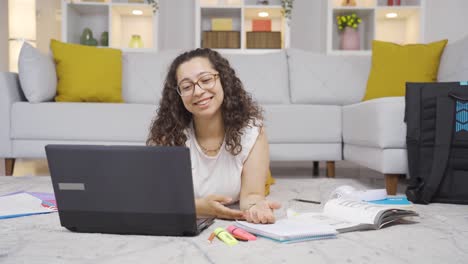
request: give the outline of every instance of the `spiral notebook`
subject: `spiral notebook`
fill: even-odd
[[[331,226],[324,224],[316,224],[293,221],[288,219],[281,219],[272,224],[254,224],[243,221],[236,221],[235,225],[251,233],[283,243],[293,243],[311,240],[327,239],[332,238],[336,238],[337,231]]]

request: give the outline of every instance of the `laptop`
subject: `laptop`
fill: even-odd
[[[45,148],[58,209],[61,225],[72,231],[81,232],[123,234],[159,235],[170,236],[193,236],[197,235],[213,223],[214,218],[197,219],[195,207],[191,165],[189,149],[185,147],[123,146],[73,145],[47,145]]]

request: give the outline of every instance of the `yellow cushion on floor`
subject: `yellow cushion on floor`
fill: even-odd
[[[275,183],[275,179],[272,177],[270,169],[268,172],[267,179],[265,185],[265,196],[269,195],[270,191],[270,186],[274,184]]]

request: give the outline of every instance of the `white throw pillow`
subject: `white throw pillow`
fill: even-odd
[[[53,59],[51,56],[43,54],[38,50],[25,41],[19,54],[18,65],[19,77],[21,86],[27,100],[32,103],[38,103],[52,100],[56,94],[57,84],[57,80],[55,66]]]

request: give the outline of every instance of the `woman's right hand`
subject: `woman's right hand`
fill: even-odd
[[[213,216],[217,218],[228,219],[244,219],[244,213],[239,210],[230,209],[224,205],[231,202],[232,198],[224,196],[218,195],[214,195],[209,195],[200,199],[196,199],[196,214],[201,217],[206,216]]]

